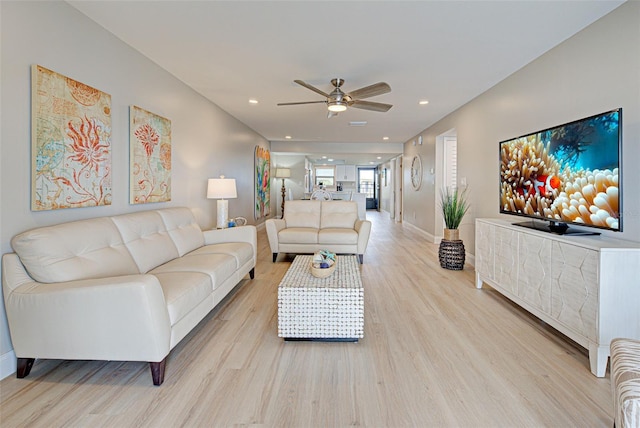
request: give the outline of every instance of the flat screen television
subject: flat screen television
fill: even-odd
[[[597,229],[622,231],[622,194],[621,190],[622,108],[610,111],[500,142],[500,213],[529,217],[532,221],[515,224],[562,234],[598,234]],[[585,229],[568,228],[570,224],[584,226]]]

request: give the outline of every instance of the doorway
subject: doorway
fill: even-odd
[[[454,189],[457,185],[457,133],[456,129],[452,129],[436,137],[436,174],[435,181],[436,187],[435,202],[434,206],[436,211],[435,216],[436,221],[435,226],[435,231],[442,231],[444,228],[444,222],[440,210],[440,192],[445,188]]]
[[[357,181],[358,192],[366,195],[366,210],[374,209],[377,210],[378,206],[377,187],[378,183],[376,171],[376,168],[358,168],[358,183]]]

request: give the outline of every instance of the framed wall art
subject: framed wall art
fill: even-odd
[[[111,175],[111,95],[38,65],[32,65],[32,152],[31,209],[35,211],[110,205],[112,200]]]
[[[255,178],[255,210],[254,215],[256,220],[266,217],[270,215],[270,153],[268,149],[265,149],[257,145],[255,148],[254,162]]]
[[[136,106],[130,106],[130,204],[139,204],[171,201],[171,122],[167,119]]]

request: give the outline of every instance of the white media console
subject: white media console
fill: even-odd
[[[611,339],[618,337],[640,339],[640,244],[601,236],[564,236],[522,227],[499,219],[476,219],[475,254],[476,286],[481,289],[484,282],[517,304],[553,327],[588,350],[591,372],[598,377],[605,377]]]

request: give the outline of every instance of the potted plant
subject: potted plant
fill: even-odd
[[[457,187],[452,190],[449,188],[444,188],[441,192],[441,208],[443,217],[445,224],[444,235],[444,239],[449,240],[459,240],[459,233],[458,228],[469,207],[466,197],[466,189],[460,192]]]
[[[463,242],[459,239],[459,232],[458,228],[469,207],[466,197],[466,189],[461,191],[457,189],[444,188],[441,192],[441,199],[440,203],[443,217],[445,223],[444,236],[440,243],[439,252],[439,258],[441,267],[455,270],[462,270],[464,265],[465,257],[465,251]]]

